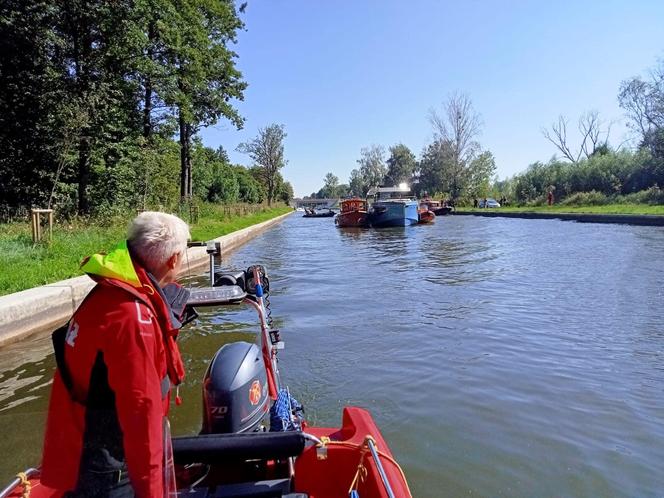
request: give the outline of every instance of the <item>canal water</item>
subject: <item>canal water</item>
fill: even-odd
[[[356,405],[370,409],[405,472],[415,497],[497,496],[638,497],[664,495],[664,228],[459,216],[438,217],[434,225],[382,230],[339,230],[330,219],[303,219],[296,213],[223,261],[226,267],[243,268],[257,262],[267,266],[271,279],[271,310],[287,346],[279,355],[282,374],[291,391],[305,406],[308,419],[318,425],[339,426],[343,406]],[[41,337],[0,350],[0,477],[6,481],[17,471],[38,461],[50,380],[54,366],[48,340]],[[203,310],[199,324],[183,333],[181,346],[190,372],[182,393],[184,404],[171,410],[174,433],[191,434],[199,430],[201,415],[201,379],[210,358],[221,344],[237,340],[253,341],[257,330],[252,310],[239,307],[221,311]],[[191,285],[205,284],[204,275],[187,279]]]

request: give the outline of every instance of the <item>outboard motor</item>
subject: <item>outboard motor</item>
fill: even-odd
[[[267,377],[260,349],[257,345],[244,342],[236,342],[223,346],[215,355],[204,377],[203,390],[203,419],[202,434],[248,432],[257,430],[269,412],[269,402]]]
[[[270,399],[268,393],[268,381],[261,350],[257,345],[244,342],[237,342],[225,345],[217,351],[204,376],[203,389],[203,423],[201,434],[239,433],[259,430],[262,422],[266,420],[270,407]],[[213,288],[223,288],[228,286],[245,292],[255,299],[257,291],[254,279],[254,268],[256,268],[263,291],[264,301],[268,322],[270,322],[269,301],[269,282],[265,268],[259,265],[250,267],[245,271],[224,272],[214,271],[213,260],[215,253],[211,253],[211,265]]]

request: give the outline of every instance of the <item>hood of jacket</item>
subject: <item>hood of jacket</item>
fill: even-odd
[[[139,288],[143,285],[133,264],[126,240],[120,243],[108,253],[100,253],[90,256],[83,261],[81,268],[88,275],[95,280],[102,278],[106,278],[118,280],[126,283],[134,287]]]

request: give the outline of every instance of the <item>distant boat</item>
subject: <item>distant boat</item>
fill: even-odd
[[[368,227],[367,201],[357,198],[352,198],[341,201],[341,212],[335,217],[335,223],[339,228],[350,227]]]
[[[433,223],[435,220],[436,216],[434,212],[428,208],[427,204],[421,203],[418,209],[418,223],[422,224]]]
[[[367,198],[374,198],[368,213],[369,223],[371,227],[377,228],[414,225],[419,222],[417,201],[410,196],[410,190],[406,184],[392,187],[377,187],[371,188],[367,194]]]
[[[312,208],[305,208],[305,213],[302,217],[311,218],[333,217],[336,214],[330,209],[325,210],[321,211],[318,211]]]
[[[437,216],[440,216],[450,214],[455,209],[452,207],[447,205],[447,203],[443,203],[440,201],[436,201],[431,199],[425,198],[420,203],[420,207],[425,206]]]

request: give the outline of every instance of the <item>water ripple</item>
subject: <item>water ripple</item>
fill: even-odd
[[[283,378],[305,407],[311,422],[328,426],[339,425],[343,405],[356,404],[370,409],[409,479],[414,496],[607,497],[661,496],[664,488],[664,306],[664,230],[658,228],[459,216],[439,217],[433,226],[380,230],[338,230],[329,219],[305,219],[293,216],[228,257],[226,267],[245,268],[252,263],[264,263],[270,272],[272,311],[287,347],[280,355]],[[53,362],[48,341],[0,351],[0,420],[7,429],[0,463],[7,477],[37,460]],[[255,341],[257,331],[251,310],[240,307],[221,311],[203,310],[198,326],[182,333],[181,344],[188,372],[181,394],[186,402],[171,413],[175,433],[195,433],[200,429],[201,380],[212,355],[223,344],[234,340]],[[191,277],[193,283],[204,284],[205,276]]]

